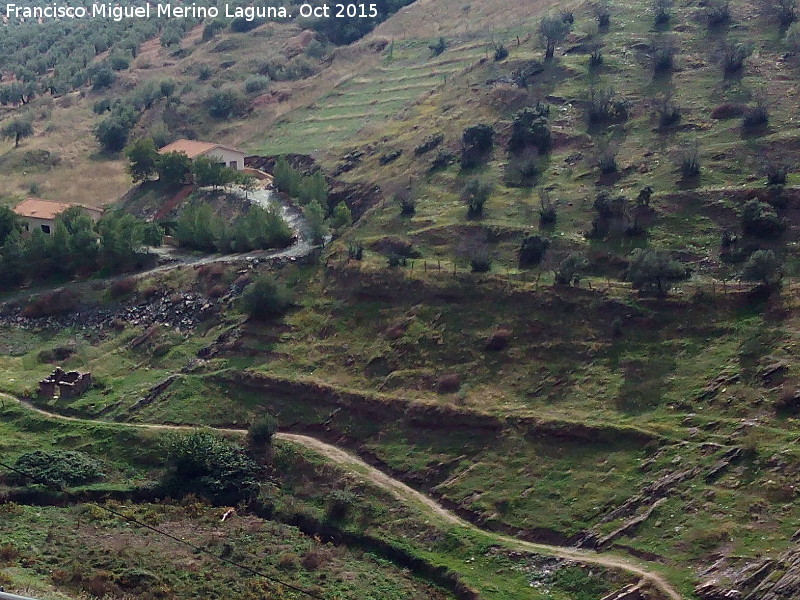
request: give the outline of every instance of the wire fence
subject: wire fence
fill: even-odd
[[[469,278],[481,278],[521,284],[529,284],[537,289],[555,285],[554,272],[544,269],[526,270],[502,266],[491,266],[488,271],[474,270],[472,266],[446,260],[412,259],[398,259],[399,263],[385,267],[409,279],[424,281],[433,279],[442,281],[451,280],[463,280]],[[703,293],[713,296],[751,291],[756,284],[735,279],[718,279],[708,277],[671,282],[670,294],[681,295]],[[601,292],[614,290],[638,293],[629,282],[616,280],[609,277],[584,276],[575,287]]]

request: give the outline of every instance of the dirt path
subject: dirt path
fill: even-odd
[[[645,565],[632,560],[588,550],[528,542],[505,535],[485,530],[459,517],[432,498],[416,490],[367,463],[355,455],[338,447],[306,435],[278,432],[275,438],[303,446],[323,456],[332,462],[363,477],[375,485],[387,491],[402,502],[416,505],[436,519],[445,523],[479,532],[494,539],[502,545],[515,550],[569,559],[585,564],[594,564],[634,574],[658,590],[669,600],[685,600],[683,596],[660,575],[647,569]],[[143,423],[129,423],[97,420],[66,416],[40,409],[23,400],[7,394],[0,393],[0,398],[13,400],[27,409],[47,418],[73,422],[167,431],[184,431],[196,429],[196,426]],[[247,434],[245,429],[209,428],[222,433],[241,435]]]

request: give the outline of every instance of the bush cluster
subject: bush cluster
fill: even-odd
[[[23,485],[36,484],[55,487],[80,485],[100,480],[104,476],[103,463],[84,453],[76,451],[57,451],[36,451],[23,454],[16,460],[14,466],[25,475],[16,473],[10,476],[14,482]]]
[[[199,431],[175,438],[166,447],[166,459],[167,469],[162,479],[162,486],[167,493],[180,496],[192,493],[207,499],[216,504],[233,505],[255,498],[259,490],[257,464],[245,454],[241,447],[212,433]]]
[[[65,277],[91,273],[101,269],[120,271],[137,266],[143,258],[143,245],[160,245],[162,232],[157,225],[145,223],[129,214],[112,212],[96,223],[79,207],[72,207],[58,216],[50,236],[37,227],[28,235],[22,235],[22,224],[11,210],[5,207],[0,209],[0,280],[16,285],[31,280],[43,280],[54,276]]]
[[[259,320],[268,319],[286,312],[291,304],[291,295],[284,285],[271,276],[260,276],[251,283],[244,289],[241,299],[242,308],[252,319]],[[256,436],[263,437],[263,432],[255,432]]]
[[[256,205],[250,206],[246,213],[232,223],[214,213],[213,208],[205,202],[191,204],[180,212],[175,227],[174,236],[181,246],[205,251],[232,252],[245,252],[258,249],[284,248],[293,242],[293,234],[290,228],[277,209],[273,207],[266,208]]]
[[[328,207],[328,198],[329,186],[323,174],[319,170],[309,175],[305,175],[300,171],[292,167],[283,155],[277,159],[273,173],[274,178],[273,183],[278,190],[287,194],[291,197],[298,199],[303,205],[314,200],[324,207]]]

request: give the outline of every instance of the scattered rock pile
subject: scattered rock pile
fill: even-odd
[[[28,329],[55,329],[72,328],[84,330],[102,330],[120,324],[148,327],[155,324],[162,324],[182,330],[189,330],[217,313],[221,299],[214,300],[197,293],[163,293],[134,304],[111,307],[96,307],[81,308],[71,313],[39,317],[26,317],[23,313],[24,307],[20,305],[7,306],[0,316],[0,323]]]

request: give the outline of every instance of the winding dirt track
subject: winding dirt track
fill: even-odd
[[[640,577],[670,600],[686,600],[683,596],[659,574],[649,570],[643,565],[628,559],[581,549],[528,542],[509,536],[485,530],[459,517],[431,498],[370,465],[353,454],[338,447],[309,436],[283,432],[275,433],[275,438],[303,446],[323,456],[332,462],[361,476],[390,493],[402,502],[416,505],[433,517],[448,524],[479,532],[494,539],[504,546],[515,550],[570,559],[585,564],[594,564],[631,573]],[[194,430],[197,426],[141,423],[129,423],[87,419],[67,416],[42,410],[19,398],[6,394],[0,394],[0,398],[7,398],[44,417],[57,420],[154,430],[179,431]],[[222,433],[244,435],[247,430],[207,427]]]

